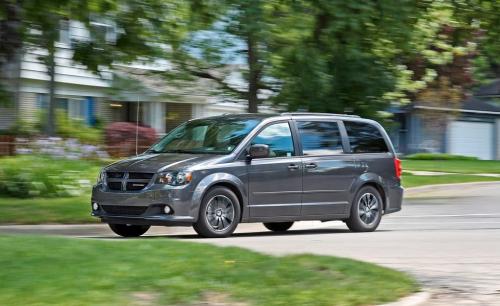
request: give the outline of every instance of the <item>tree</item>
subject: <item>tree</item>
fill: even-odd
[[[80,21],[91,35],[88,39],[74,42],[75,51],[73,57],[74,61],[85,65],[93,71],[100,72],[103,67],[108,67],[117,62],[127,63],[139,57],[153,55],[156,48],[149,44],[154,36],[153,32],[160,27],[161,17],[164,12],[164,1],[156,0],[143,1],[135,0],[84,0],[80,1],[64,0],[24,0],[20,2],[22,26],[16,34],[23,39],[23,48],[36,48],[46,51],[40,58],[46,66],[49,77],[49,98],[46,131],[47,135],[55,135],[55,85],[57,43],[59,39],[60,28],[63,23],[71,21]],[[97,27],[93,26],[94,21],[107,23],[116,29],[116,38],[110,39],[107,35],[103,35]]]
[[[0,81],[3,81],[4,74],[8,74],[4,71],[6,63],[14,61],[22,44],[22,39],[18,34],[21,26],[20,13],[20,7],[19,0],[15,1],[4,1],[0,1],[0,76]],[[0,105],[7,105],[10,98],[10,96],[6,89],[5,82],[0,82]]]
[[[232,100],[247,102],[249,112],[254,113],[258,111],[258,105],[262,100],[261,96],[275,90],[266,75],[270,63],[268,59],[269,41],[268,37],[270,25],[273,23],[272,16],[274,1],[244,1],[228,0],[215,2],[205,1],[193,1],[190,12],[193,21],[187,28],[190,33],[178,44],[174,46],[170,58],[177,68],[180,74],[187,73],[187,76],[210,79],[216,83],[220,92]]]
[[[384,96],[393,89],[397,81],[398,65],[400,56],[409,50],[408,43],[412,28],[424,10],[425,6],[414,1],[319,1],[301,1],[295,6],[289,18],[281,19],[278,32],[283,33],[276,38],[277,56],[273,57],[274,76],[282,83],[281,90],[275,99],[279,103],[287,104],[290,110],[302,110],[325,112],[352,112],[369,117],[377,117],[377,111],[386,109],[389,102]]]

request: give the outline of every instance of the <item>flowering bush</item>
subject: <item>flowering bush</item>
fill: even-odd
[[[42,154],[57,158],[72,159],[72,160],[81,159],[108,159],[109,157],[108,153],[98,146],[80,143],[77,139],[65,139],[58,137],[50,137],[48,138],[38,138],[34,139],[18,138],[16,140],[16,154],[24,155],[27,154]]]
[[[108,153],[113,156],[128,156],[136,154],[136,131],[137,127],[134,123],[126,122],[116,122],[109,125],[105,128],[105,143],[108,148]],[[138,152],[140,153],[150,146],[156,141],[157,137],[155,130],[152,128],[144,126],[138,126]]]

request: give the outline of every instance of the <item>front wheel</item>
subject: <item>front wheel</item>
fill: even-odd
[[[148,231],[150,227],[149,225],[140,225],[120,224],[108,224],[112,231],[117,234],[123,237],[138,237],[142,235]]]
[[[276,222],[274,223],[263,223],[264,226],[268,229],[275,232],[283,232],[288,230],[292,226],[294,222]]]
[[[368,232],[375,231],[380,223],[382,216],[383,203],[380,194],[377,189],[371,186],[365,186],[359,190],[351,206],[351,213],[349,219],[346,220],[346,224],[351,231],[358,232]]]
[[[215,187],[208,191],[202,201],[200,208],[198,220],[193,226],[194,229],[200,236],[208,238],[220,238],[230,236],[234,231],[239,223],[241,211],[239,202],[237,196],[229,189],[225,187]]]

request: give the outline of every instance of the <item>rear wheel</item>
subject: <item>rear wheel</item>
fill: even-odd
[[[201,236],[209,238],[218,238],[230,236],[234,231],[239,223],[241,211],[239,202],[237,196],[229,189],[225,187],[215,187],[207,192],[202,201],[199,214],[198,221],[193,226],[194,230]]]
[[[351,231],[358,232],[370,232],[376,230],[381,221],[383,205],[382,199],[377,189],[371,186],[365,186],[359,190],[351,206],[351,213],[349,219],[346,220],[346,224]]]
[[[264,226],[268,229],[275,232],[283,232],[288,230],[289,229],[290,229],[294,222],[277,222],[273,223],[263,223]]]
[[[150,227],[149,225],[140,225],[120,224],[108,224],[112,231],[117,234],[123,237],[138,237],[142,235],[148,231]]]

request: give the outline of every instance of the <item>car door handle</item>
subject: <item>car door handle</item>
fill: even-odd
[[[288,164],[288,169],[293,170],[299,169],[299,165],[294,164],[290,164],[289,166]]]
[[[313,163],[308,163],[310,164],[306,164],[305,167],[306,168],[313,169],[311,168],[316,168],[317,166],[317,164]]]

